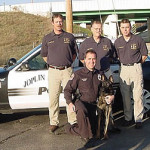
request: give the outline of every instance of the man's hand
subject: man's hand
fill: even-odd
[[[114,95],[109,95],[105,97],[105,100],[107,104],[111,104],[112,103],[114,99]]]
[[[144,63],[147,58],[147,56],[142,56],[141,63]]]
[[[80,60],[83,64],[84,64],[84,60]]]
[[[47,57],[43,57],[43,59],[47,64]]]
[[[75,112],[75,107],[73,103],[70,103],[69,106],[69,111],[71,112]]]

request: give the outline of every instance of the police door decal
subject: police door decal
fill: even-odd
[[[12,109],[16,109],[35,108],[39,108],[48,107],[49,103],[48,88],[48,70],[40,70],[38,71],[26,71],[24,72],[20,71],[16,71],[10,72],[8,79],[8,92],[9,102]]]

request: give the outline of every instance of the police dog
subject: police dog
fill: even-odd
[[[103,136],[104,134],[104,139],[108,139],[108,133],[107,135],[108,127],[109,123],[111,123],[112,128],[116,128],[114,124],[113,118],[112,115],[112,105],[114,98],[114,91],[112,86],[113,80],[112,76],[110,76],[108,80],[105,76],[106,75],[102,75],[101,77],[102,85],[100,88],[99,93],[99,98],[97,104],[98,120],[96,136],[97,138],[101,138],[101,129],[103,118],[104,115],[104,129]],[[111,100],[110,97],[107,96],[110,95],[111,95]]]

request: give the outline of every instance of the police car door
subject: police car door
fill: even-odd
[[[39,108],[48,107],[49,103],[48,90],[48,71],[45,63],[40,55],[40,52],[37,53],[31,57],[30,57],[22,64],[16,69],[16,68],[10,71],[8,78],[8,97],[11,109],[18,109],[35,108]]]

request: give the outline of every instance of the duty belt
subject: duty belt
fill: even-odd
[[[92,102],[91,102],[80,100],[82,102],[86,104],[97,105],[97,102],[96,101]]]
[[[68,68],[72,66],[68,65],[70,66],[55,66],[49,65],[49,68],[58,69],[59,70],[63,70]]]
[[[134,66],[135,63],[129,63],[127,64],[122,64],[125,66]]]

